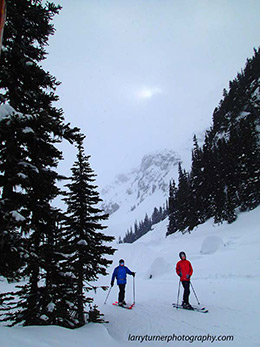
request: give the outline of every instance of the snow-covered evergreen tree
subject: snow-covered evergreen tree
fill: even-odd
[[[174,233],[178,230],[177,225],[177,205],[176,196],[177,188],[174,180],[173,179],[171,183],[170,181],[169,192],[169,224],[168,224],[166,236],[167,236]]]
[[[90,302],[89,298],[85,297],[84,292],[91,289],[90,285],[85,285],[90,281],[95,281],[99,275],[107,275],[106,268],[112,262],[106,258],[106,255],[112,255],[115,250],[110,246],[106,245],[107,242],[111,242],[114,238],[106,235],[100,232],[107,227],[101,224],[109,217],[96,206],[101,200],[94,184],[95,179],[95,175],[90,166],[89,157],[84,154],[83,143],[81,139],[78,144],[78,151],[77,160],[74,164],[72,171],[71,183],[67,184],[68,191],[64,200],[67,205],[67,217],[63,237],[63,244],[62,251],[66,259],[62,264],[63,272],[68,274],[71,281],[71,285],[64,289],[63,298],[68,301],[75,310],[75,315],[74,326],[81,326],[85,324],[84,309],[86,302]]]
[[[7,8],[7,14],[3,39],[3,44],[1,58],[0,81],[0,86],[3,90],[3,96],[15,110],[27,114],[34,114],[40,111],[46,111],[53,117],[58,117],[62,114],[62,110],[59,110],[52,106],[52,102],[56,101],[58,98],[53,92],[60,83],[38,64],[45,59],[47,55],[45,48],[48,43],[49,36],[54,34],[55,29],[51,21],[55,15],[59,13],[61,7],[49,2],[44,3],[42,0],[6,0]]]
[[[191,194],[193,199],[194,207],[194,221],[193,226],[205,222],[205,207],[203,203],[203,172],[204,170],[202,156],[202,151],[198,144],[196,135],[194,135],[193,142],[192,160],[192,164],[190,176],[191,184]]]
[[[260,202],[260,162],[259,139],[259,132],[258,132],[252,116],[248,115],[248,117],[240,121],[238,128],[239,143],[237,161],[237,171],[239,171],[239,180],[238,193],[240,201],[240,206],[242,211],[250,210],[258,206]]]
[[[192,229],[191,224],[193,223],[192,221],[194,217],[193,203],[191,193],[191,189],[190,184],[189,175],[186,171],[182,169],[181,164],[180,162],[179,165],[178,189],[176,193],[176,197],[177,217],[177,229],[183,232],[186,230],[190,230]]]
[[[5,228],[1,230],[1,247],[7,250],[5,268],[17,269],[23,264],[23,275],[29,280],[17,293],[19,299],[14,308],[20,314],[14,314],[9,317],[15,323],[21,323],[25,325],[40,324],[55,324],[55,320],[51,319],[47,314],[53,303],[52,293],[57,293],[57,285],[60,281],[56,267],[57,248],[58,230],[57,225],[61,218],[61,213],[52,207],[52,200],[60,194],[56,181],[62,178],[56,171],[59,162],[62,158],[62,153],[55,145],[65,139],[72,143],[78,138],[78,129],[72,129],[69,125],[64,123],[63,111],[55,107],[51,104],[59,98],[54,93],[59,82],[38,64],[46,57],[45,47],[48,42],[49,35],[53,34],[54,30],[53,26],[50,22],[54,15],[59,12],[60,7],[48,2],[44,4],[39,0],[15,0],[6,2],[8,9],[3,41],[3,52],[1,57],[0,84],[5,100],[17,110],[9,120],[1,119],[1,147],[3,151],[1,155],[1,189],[2,207],[0,217],[5,224]],[[15,259],[12,255],[14,249],[17,260],[14,267],[12,263]],[[15,248],[18,242],[24,249]],[[4,238],[7,233],[13,237],[8,239]],[[14,217],[8,225],[9,215]],[[10,247],[13,239],[15,243]]]
[[[27,116],[17,113],[10,105],[2,105],[0,108],[0,198],[0,223],[1,227],[0,232],[0,252],[1,256],[0,269],[0,274],[10,280],[15,278],[19,278],[22,262],[23,244],[21,241],[21,228],[24,224],[25,219],[24,214],[24,204],[25,196],[23,188],[26,185],[27,177],[23,171],[21,163],[25,162],[26,158],[26,150],[23,145],[26,137],[25,130],[25,126],[28,122]],[[10,141],[7,139],[13,139]]]

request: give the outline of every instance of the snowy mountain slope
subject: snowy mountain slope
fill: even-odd
[[[105,346],[109,347],[146,345],[153,346],[211,346],[213,338],[221,336],[225,340],[229,335],[234,337],[233,343],[229,341],[222,345],[233,345],[237,347],[247,346],[251,347],[259,346],[260,336],[259,328],[260,310],[259,299],[260,277],[260,255],[259,251],[260,241],[260,207],[250,212],[239,214],[237,221],[232,224],[213,225],[213,221],[209,220],[191,233],[183,235],[179,233],[165,238],[166,220],[156,225],[153,231],[147,234],[133,244],[124,244],[116,245],[118,250],[113,257],[113,263],[109,269],[110,276],[120,257],[124,258],[127,265],[132,271],[136,271],[136,306],[130,311],[112,306],[112,302],[117,299],[118,290],[116,284],[112,289],[106,305],[104,301],[107,294],[100,290],[94,297],[109,324],[96,325],[92,324],[72,331],[56,327],[20,327],[10,328],[0,327],[0,334],[1,346],[20,347],[48,347]],[[201,304],[210,310],[207,314],[174,309],[170,304],[177,301],[178,278],[175,272],[175,264],[179,260],[178,255],[180,250],[184,250],[194,269],[192,280],[193,285]],[[131,303],[133,295],[133,278],[129,275],[126,293],[126,300]],[[163,336],[178,340],[150,342],[144,340],[155,336]],[[101,277],[96,285],[109,285],[111,277]],[[189,300],[196,305],[196,300],[192,292]],[[137,335],[144,341],[129,341]],[[0,286],[3,291],[3,282]]]
[[[126,203],[130,205],[130,210],[134,210],[138,206],[146,199],[159,190],[162,194],[162,195],[166,197],[168,193],[168,182],[172,175],[176,176],[176,166],[178,169],[178,164],[181,160],[179,156],[175,152],[168,150],[163,150],[165,151],[148,154],[144,156],[138,168],[133,169],[129,173],[117,175],[113,183],[102,190],[101,195],[105,202],[103,206],[106,212],[108,212],[112,215]],[[113,204],[118,205],[117,210],[115,205],[113,209]]]
[[[150,217],[155,207],[159,207],[164,205],[168,197],[169,183],[172,178],[177,179],[178,175],[178,165],[181,160],[180,156],[171,150],[165,150],[145,155],[138,167],[125,174],[121,174],[116,177],[113,183],[101,190],[101,197],[104,202],[102,206],[106,212],[110,214],[108,225],[111,233],[117,237],[120,235],[124,236],[128,228],[134,225],[135,220],[139,221],[144,219],[146,212]]]

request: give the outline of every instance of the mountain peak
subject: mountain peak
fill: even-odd
[[[174,165],[180,161],[178,154],[171,150],[164,149],[163,151],[158,151],[151,153],[148,154],[144,156],[141,162],[140,169],[140,171],[144,172],[150,168],[152,166],[157,167],[162,170],[167,170],[167,168],[173,164]]]
[[[130,214],[142,204],[143,213],[151,213],[154,207],[163,205],[168,195],[169,183],[170,180],[177,177],[178,164],[181,160],[178,154],[171,150],[164,149],[164,150],[150,153],[145,155],[142,159],[140,164],[129,172],[117,175],[112,183],[101,191],[101,195],[104,202],[102,208],[111,215],[120,210]]]

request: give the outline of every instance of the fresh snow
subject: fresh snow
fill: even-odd
[[[253,94],[252,95],[252,99],[255,101],[260,101],[260,87],[257,87]]]
[[[236,120],[239,121],[244,118],[245,118],[250,115],[250,112],[249,112],[244,111],[240,112],[239,116],[236,117]]]
[[[86,240],[80,240],[76,243],[79,245],[83,246],[87,246],[88,244]]]
[[[22,131],[24,133],[34,133],[34,130],[33,129],[29,127],[25,127]]]
[[[14,108],[7,104],[3,105],[0,105],[0,121],[1,121],[6,118],[8,118],[13,114],[17,112],[14,109]]]
[[[27,179],[29,177],[27,176],[26,175],[22,173],[19,173],[16,175],[23,179]]]
[[[52,302],[48,304],[47,308],[49,312],[53,312],[55,308],[55,304]]]
[[[14,219],[18,222],[20,221],[24,221],[25,219],[19,212],[15,211],[11,211],[11,214]]]
[[[33,171],[37,173],[39,173],[39,171],[37,167],[29,163],[24,161],[21,161],[17,164],[20,166],[28,167],[29,168]]]
[[[11,106],[8,104],[2,104],[4,105],[0,105],[0,121],[7,119],[13,116],[14,114],[21,119],[27,118],[28,119],[33,118],[33,116],[26,114],[21,113],[17,111]],[[32,129],[29,131],[33,131]]]
[[[118,250],[112,258],[114,262],[108,270],[111,276],[101,277],[94,286],[109,285],[114,267],[118,265],[119,259],[123,258],[129,269],[136,272],[135,282],[136,304],[132,310],[124,310],[111,304],[117,299],[118,289],[114,284],[105,306],[104,301],[108,293],[99,289],[96,294],[90,292],[99,308],[105,314],[104,319],[110,322],[102,324],[88,324],[80,329],[72,330],[53,326],[37,327],[0,327],[0,345],[4,347],[94,347],[104,346],[108,347],[131,346],[207,346],[214,345],[209,340],[202,343],[202,339],[223,335],[234,336],[234,342],[222,342],[221,346],[251,347],[260,345],[260,332],[259,328],[260,314],[259,296],[260,280],[260,207],[252,211],[239,214],[237,221],[232,224],[224,223],[218,226],[213,224],[213,220],[208,221],[190,233],[177,233],[165,238],[168,221],[166,220],[154,226],[153,230],[132,244],[113,244]],[[177,301],[177,295],[179,280],[174,268],[179,259],[178,255],[181,250],[185,251],[193,266],[192,284],[202,305],[208,308],[208,314],[175,309],[171,304]],[[126,302],[131,303],[133,299],[133,278],[129,275],[126,291]],[[180,339],[172,342],[160,341],[149,342],[144,340],[156,336],[174,336]],[[13,288],[13,284],[9,285],[3,280],[0,284],[1,292]],[[197,304],[195,297],[191,291],[190,304]],[[194,337],[199,340],[190,343]],[[139,341],[129,341],[139,337]],[[114,234],[112,229],[107,231]]]

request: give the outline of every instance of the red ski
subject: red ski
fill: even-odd
[[[130,305],[126,304],[127,305],[120,305],[119,306],[118,301],[117,301],[112,304],[115,306],[121,307],[127,309],[132,309],[135,304],[134,303]]]

